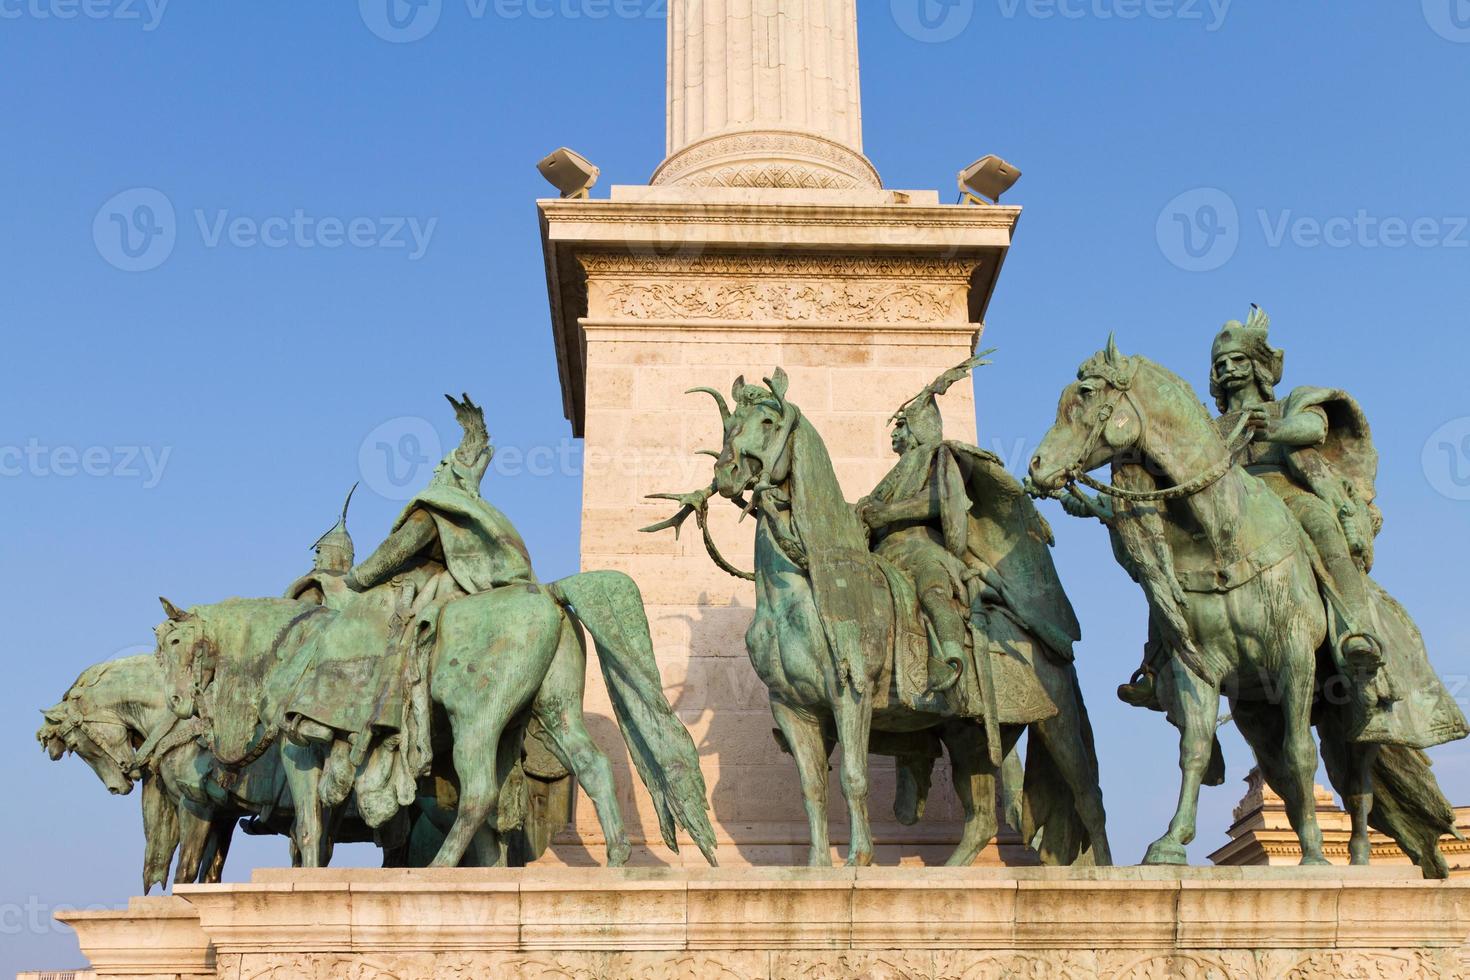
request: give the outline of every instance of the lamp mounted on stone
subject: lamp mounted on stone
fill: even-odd
[[[563,198],[574,199],[587,198],[591,189],[600,177],[600,169],[585,158],[566,147],[561,147],[538,163],[538,170],[543,177],[558,190]]]
[[[998,204],[1001,196],[1012,188],[1021,177],[1021,170],[996,155],[987,155],[959,172],[958,181],[962,201],[977,205],[983,205],[987,202]]]

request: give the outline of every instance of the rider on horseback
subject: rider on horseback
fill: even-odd
[[[323,774],[323,797],[329,804],[344,799],[374,743],[373,729],[399,732],[404,786],[425,772],[432,758],[429,742],[429,700],[421,661],[431,644],[438,611],[452,599],[509,585],[537,583],[525,543],[506,516],[480,497],[479,486],[493,457],[482,409],[465,396],[462,402],[448,396],[464,432],[461,444],[438,464],[429,487],[406,505],[388,538],[365,560],[354,567],[352,545],[343,520],[317,543],[316,569],[289,589],[288,597],[317,602],[344,613],[297,653],[299,669],[282,674],[294,682],[288,692],[277,687],[273,698],[294,742],[330,742],[332,749]],[[344,682],[346,687],[360,695],[344,699]]]
[[[1215,421],[1222,435],[1237,430],[1243,414],[1245,429],[1253,434],[1241,460],[1247,471],[1261,479],[1287,506],[1317,550],[1319,577],[1335,616],[1332,639],[1344,663],[1366,686],[1384,663],[1384,648],[1380,641],[1365,576],[1372,566],[1374,539],[1383,521],[1374,501],[1377,458],[1363,413],[1353,398],[1335,389],[1297,388],[1284,401],[1276,398],[1275,387],[1283,377],[1284,352],[1269,345],[1269,317],[1254,304],[1246,322],[1228,321],[1213,342],[1209,386],[1221,416]],[[1151,643],[1152,655],[1130,683],[1118,689],[1120,698],[1139,707],[1154,705],[1153,677],[1160,644]]]
[[[858,507],[875,552],[911,577],[937,646],[930,664],[930,694],[938,694],[960,683],[968,663],[982,675],[968,679],[985,701],[1015,693],[993,690],[983,649],[966,650],[974,614],[982,609],[1001,610],[1033,633],[1059,662],[1069,662],[1080,631],[1049,557],[1050,530],[998,458],[966,443],[945,440],[937,398],[985,362],[983,353],[944,373],[893,415],[892,447],[901,460]],[[934,677],[934,660],[948,667],[947,676]],[[1006,706],[991,704],[988,714]]]

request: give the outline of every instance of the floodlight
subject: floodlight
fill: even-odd
[[[958,184],[963,198],[974,204],[984,204],[980,197],[998,204],[1002,194],[1010,190],[1020,178],[1021,173],[1017,168],[995,155],[987,155],[964,169],[958,174]]]
[[[586,198],[600,176],[600,169],[572,150],[564,147],[553,152],[538,164],[538,172],[558,190],[563,198]]]

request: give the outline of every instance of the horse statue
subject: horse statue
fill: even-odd
[[[255,811],[223,796],[209,800],[199,788],[208,770],[192,737],[196,733],[181,726],[167,704],[162,673],[152,656],[137,656],[100,663],[86,669],[57,705],[43,710],[45,720],[36,737],[54,762],[73,753],[85,761],[113,795],[128,795],[140,781],[145,841],[144,894],[156,884],[166,888],[174,855],[178,855],[174,877],[177,882],[219,882],[237,819]],[[246,780],[247,786],[260,784],[254,772]]]
[[[948,751],[965,819],[962,837],[947,863],[969,866],[997,832],[995,776],[1023,732],[1031,730],[1023,836],[1037,842],[1047,863],[1111,863],[1091,732],[1071,662],[1049,650],[1002,606],[977,599],[968,616],[973,648],[972,663],[941,664],[944,681],[927,684],[933,627],[923,619],[914,585],[895,565],[870,551],[863,522],[843,493],[821,434],[787,396],[788,378],[778,369],[763,387],[736,381],[733,406],[712,389],[723,421],[724,439],[712,488],[685,495],[657,495],[683,504],[676,517],[646,530],[679,529],[688,517],[696,514],[711,556],[723,569],[755,583],[757,613],[745,640],[754,668],[767,687],[780,740],[795,760],[810,828],[810,866],[831,864],[827,816],[828,758],[835,744],[842,747],[841,782],[850,818],[849,867],[870,865],[874,848],[868,813],[868,757],[883,736],[936,736]],[[721,557],[705,522],[708,502],[717,493],[756,517],[755,573],[740,572]],[[927,771],[908,772],[905,761],[924,754],[899,751],[900,817],[907,823],[922,809],[911,797],[927,786]],[[1031,543],[1045,552],[1038,520],[1023,492],[1012,494],[1037,519]]]
[[[457,795],[454,820],[430,866],[458,867],[473,847],[472,864],[497,867],[507,861],[499,812],[504,785],[522,756],[523,736],[529,720],[539,723],[555,756],[576,776],[592,798],[605,833],[612,865],[625,864],[629,850],[609,764],[588,733],[581,713],[587,657],[579,626],[585,623],[592,634],[618,722],[635,765],[654,800],[666,843],[677,851],[675,824],[685,829],[713,864],[713,835],[694,744],[662,696],[641,596],[633,580],[614,572],[588,572],[548,586],[513,586],[454,599],[439,610],[424,683],[441,719],[435,730],[452,734],[451,771]],[[262,698],[272,676],[343,613],[314,603],[282,599],[239,599],[183,610],[165,601],[169,618],[157,628],[157,655],[168,683],[170,707],[182,718],[204,718],[209,751],[227,777],[256,762],[281,741],[284,719],[262,711]],[[321,801],[322,750],[287,741],[282,745],[291,797],[297,801],[293,837],[304,867],[318,867],[325,861],[326,810]],[[397,798],[401,806],[413,805],[417,784]]]
[[[171,865],[175,883],[219,883],[237,823],[249,834],[291,834],[294,806],[279,755],[270,752],[243,768],[227,790],[214,779],[215,761],[197,742],[204,730],[198,718],[183,723],[169,707],[163,672],[154,656],[135,656],[96,664],[84,671],[58,704],[43,710],[45,721],[36,736],[54,762],[72,753],[87,763],[113,795],[127,795],[141,782],[145,843],[144,894],[154,886],[168,887]],[[334,843],[376,842],[383,847],[385,867],[413,866],[425,840],[443,839],[437,828],[453,811],[433,812],[425,806],[388,834],[369,828],[351,806],[335,822]],[[293,845],[292,863],[299,866],[300,858]]]
[[[1184,864],[1195,833],[1199,791],[1211,762],[1220,696],[1227,695],[1235,723],[1252,748],[1267,783],[1283,798],[1307,865],[1326,865],[1313,791],[1319,756],[1310,730],[1315,722],[1330,780],[1344,799],[1353,801],[1352,863],[1368,863],[1370,826],[1391,835],[1430,878],[1448,876],[1438,839],[1455,831],[1454,812],[1440,790],[1422,749],[1466,735],[1466,721],[1430,668],[1419,632],[1399,604],[1374,584],[1388,678],[1415,678],[1413,688],[1365,705],[1363,692],[1383,690],[1340,652],[1331,640],[1334,606],[1316,550],[1282,499],[1238,463],[1253,434],[1244,415],[1223,435],[1187,382],[1143,356],[1124,356],[1110,337],[1107,348],[1085,362],[1061,395],[1056,419],[1030,463],[1030,486],[1037,496],[1057,496],[1070,489],[1083,504],[1098,505],[1074,490],[1079,481],[1112,499],[1098,514],[1109,526],[1119,560],[1142,587],[1149,605],[1151,642],[1164,662],[1156,681],[1158,701],[1180,733],[1181,791],[1168,831],[1147,849],[1146,864]],[[1413,724],[1371,724],[1373,717],[1413,715]],[[1087,475],[1105,464],[1112,464],[1111,484]],[[1381,732],[1412,731],[1429,734],[1390,741]]]

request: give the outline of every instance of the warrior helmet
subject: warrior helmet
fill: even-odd
[[[354,544],[346,526],[348,507],[358,484],[354,484],[346,499],[339,521],[314,544],[315,553],[314,570],[320,572],[346,573],[352,569],[355,559]]]
[[[1274,388],[1282,380],[1284,369],[1284,351],[1272,347],[1269,342],[1270,317],[1258,306],[1253,303],[1246,322],[1228,321],[1214,340],[1211,354],[1210,387],[1220,411],[1225,411],[1225,394],[1215,375],[1215,365],[1223,354],[1241,353],[1247,356],[1253,365],[1256,382],[1267,400],[1275,400]]]
[[[991,363],[984,359],[994,350],[988,350],[941,374],[937,379],[908,401],[891,417],[890,422],[906,425],[919,446],[936,446],[943,442],[943,419],[936,398],[946,393],[956,383],[970,375],[974,368]]]

